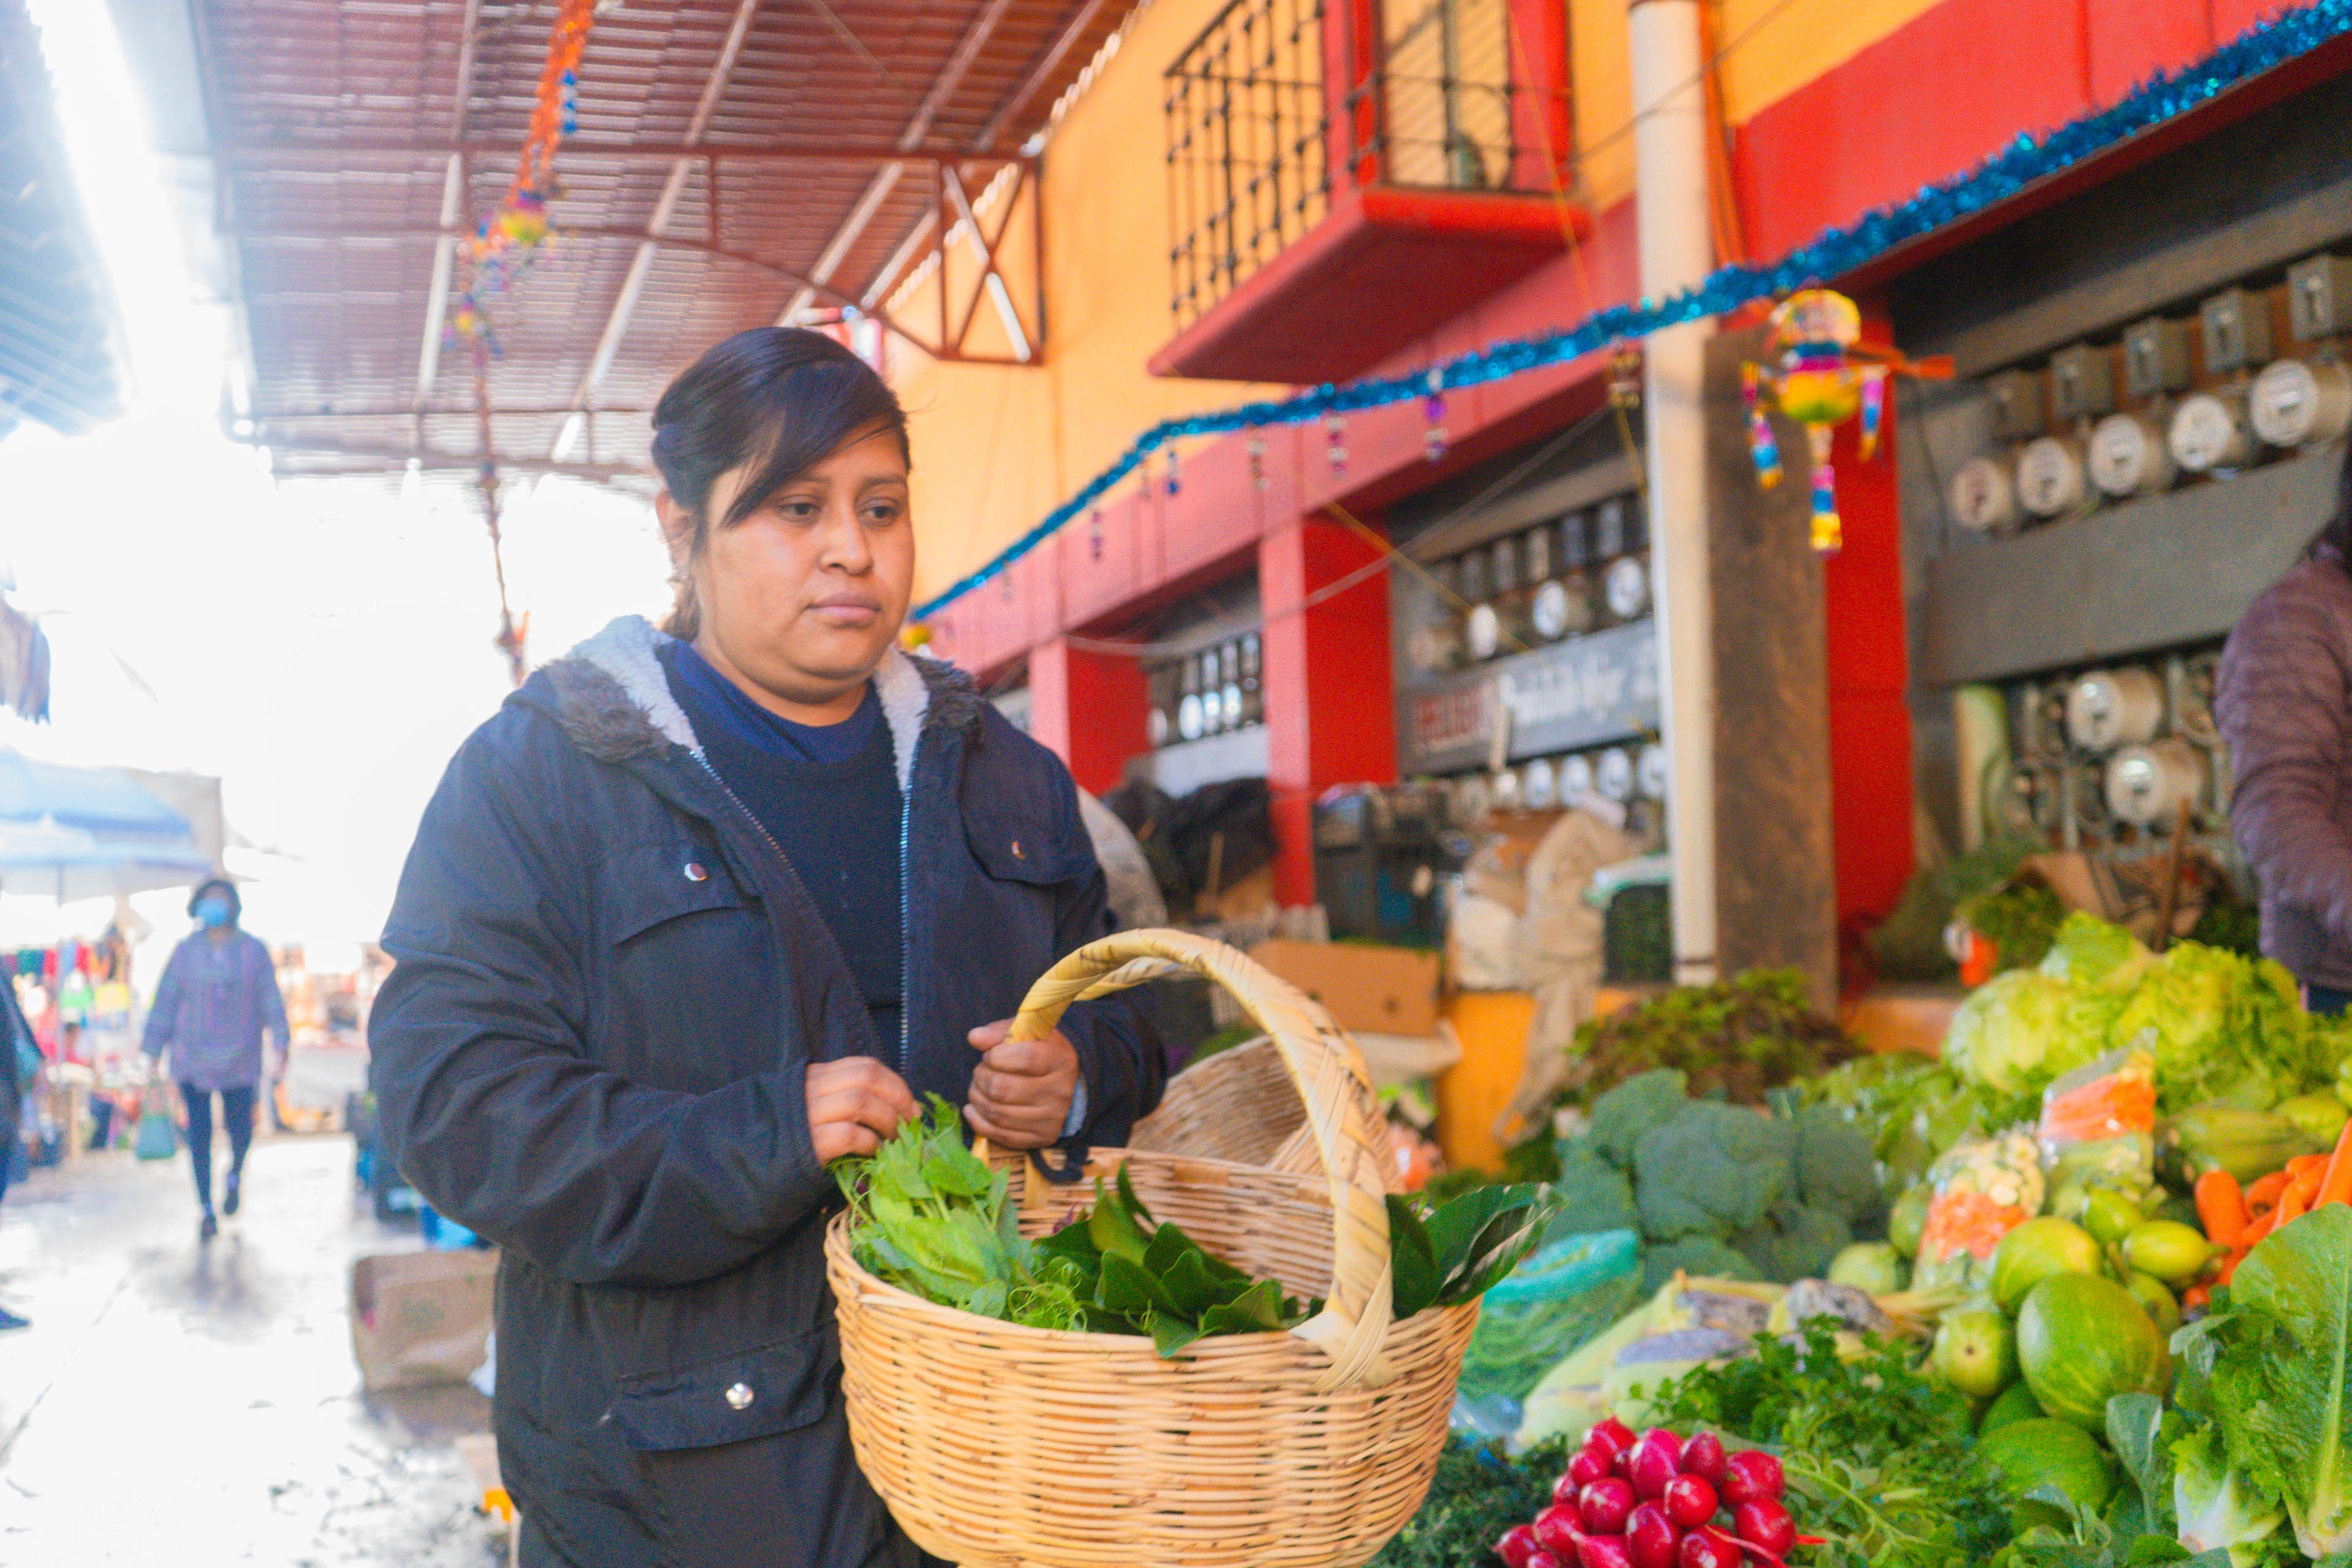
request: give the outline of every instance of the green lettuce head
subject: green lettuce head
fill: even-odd
[[[2074,985],[2038,971],[2025,970],[2001,974],[1970,994],[1956,1013],[1945,1042],[1943,1059],[1967,1079],[2007,1097],[2038,1090],[2060,1075],[2089,1062],[2107,1049],[2110,1028],[2125,1000],[2118,992]]]

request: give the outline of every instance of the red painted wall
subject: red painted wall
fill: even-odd
[[[1149,686],[1136,660],[1120,656],[1088,652],[1073,647],[1066,637],[1057,637],[1031,649],[1028,661],[1033,737],[1062,758],[1081,787],[1099,795],[1120,784],[1127,761],[1149,750],[1148,729]]]

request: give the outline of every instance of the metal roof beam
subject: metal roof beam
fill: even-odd
[[[603,143],[566,141],[563,156],[586,160],[683,162],[763,166],[816,167],[905,163],[918,165],[1014,161],[1015,153],[911,152],[895,144],[834,142],[819,145],[769,143],[752,144],[698,142]],[[458,157],[512,157],[513,146],[477,140],[327,142],[246,139],[221,143],[215,152],[223,163],[286,165],[379,159],[425,161]]]
[[[656,238],[669,222],[694,166],[693,158],[676,159],[646,225],[648,237],[640,245],[622,285],[589,365],[572,399],[582,405],[590,405],[616,356],[659,248]],[[739,58],[761,0],[740,0],[733,20],[690,120],[685,140],[690,144],[703,139]],[[583,415],[566,419],[551,451],[551,461],[565,459],[585,426]],[[714,187],[708,195],[715,205],[717,195]]]
[[[242,444],[290,455],[340,458],[382,462],[394,468],[415,460],[423,468],[472,472],[478,468],[483,459],[479,452],[458,453],[421,446],[404,446],[269,437],[256,436],[236,438]],[[551,474],[605,483],[646,480],[644,470],[626,465],[572,463],[501,456],[497,461],[501,468],[530,473]]]
[[[420,408],[431,395],[437,374],[458,241],[450,238],[436,247],[424,319],[414,400]],[[453,143],[463,142],[474,79],[476,35],[478,27],[481,0],[465,0],[454,102],[448,135]],[[462,219],[467,157],[454,150],[446,155],[439,222],[447,228]]]

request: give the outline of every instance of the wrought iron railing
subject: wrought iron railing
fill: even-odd
[[[1171,213],[1171,307],[1181,331],[1325,216],[1335,175],[1368,184],[1438,190],[1549,194],[1568,163],[1566,65],[1564,58],[1526,69],[1533,41],[1516,36],[1512,0],[1333,0],[1328,18],[1323,0],[1233,0],[1167,70],[1165,101]],[[1333,70],[1346,73],[1337,93],[1328,85]]]

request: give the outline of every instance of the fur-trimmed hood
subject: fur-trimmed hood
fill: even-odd
[[[553,716],[572,741],[590,756],[610,763],[663,755],[674,745],[699,754],[702,749],[686,714],[672,694],[656,653],[670,638],[639,616],[619,618],[540,672],[553,694]],[[911,656],[890,648],[873,678],[891,734],[900,789],[910,789],[920,735],[928,730],[975,731],[983,706],[967,674],[939,660]]]

